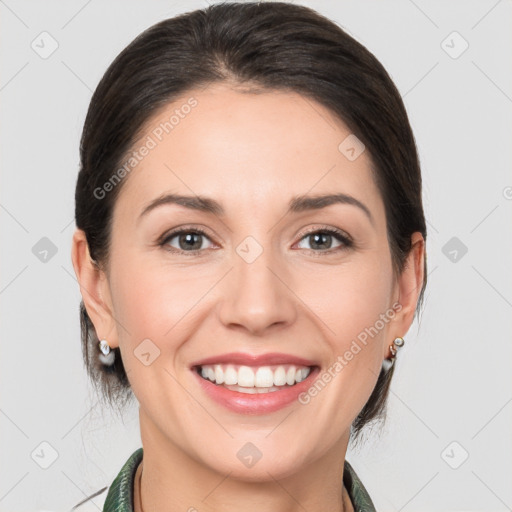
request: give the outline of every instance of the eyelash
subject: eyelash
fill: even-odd
[[[341,247],[325,250],[303,249],[316,255],[320,254],[331,255],[339,252],[353,247],[354,243],[350,236],[340,230],[334,228],[324,227],[322,228],[315,228],[299,233],[300,241],[301,241],[305,238],[314,234],[327,234],[332,236],[338,241],[342,243]]]
[[[299,234],[300,237],[299,242],[308,236],[315,234],[326,234],[331,235],[344,245],[333,249],[323,250],[303,249],[310,253],[314,253],[315,255],[322,254],[330,255],[337,252],[348,249],[354,246],[353,240],[345,233],[337,229],[325,227],[326,228],[317,228],[303,232]],[[186,228],[186,227],[164,234],[158,242],[159,246],[172,253],[195,256],[204,251],[203,249],[199,249],[190,251],[185,251],[174,248],[170,248],[168,245],[169,241],[179,235],[192,233],[201,235],[207,238],[210,238],[207,233],[203,229],[195,227],[193,228]]]

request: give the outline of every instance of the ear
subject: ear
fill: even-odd
[[[106,274],[90,256],[87,240],[83,230],[76,229],[72,241],[72,247],[71,256],[74,269],[80,289],[85,308],[95,328],[98,339],[106,339],[110,347],[115,348],[119,346],[115,321],[112,312],[113,311],[110,291]]]
[[[393,337],[404,337],[412,324],[424,278],[425,246],[425,242],[421,233],[416,232],[411,235],[411,249],[406,259],[402,272],[398,278],[397,289],[398,296],[397,301],[401,307],[394,319],[394,325],[392,329],[392,333]]]

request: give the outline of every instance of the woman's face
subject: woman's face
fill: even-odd
[[[170,449],[193,464],[246,480],[283,478],[305,467],[336,458],[346,450],[351,424],[372,393],[383,359],[390,356],[388,346],[409,327],[418,291],[405,297],[403,291],[415,288],[393,275],[383,202],[372,177],[370,156],[352,137],[349,130],[324,107],[297,94],[284,92],[244,93],[220,84],[189,92],[153,117],[135,147],[137,163],[127,174],[114,209],[108,277],[101,282],[106,314],[92,317],[98,334],[114,347],[119,346],[131,386],[140,404],[141,433],[145,448]],[[310,201],[306,199],[338,195],[340,200]],[[188,196],[187,201],[173,202],[174,196]]]

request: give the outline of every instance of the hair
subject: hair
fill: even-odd
[[[80,146],[80,169],[76,186],[76,226],[85,232],[91,258],[100,267],[107,267],[114,206],[123,182],[99,200],[94,192],[111,178],[142,133],[146,124],[161,108],[189,91],[217,82],[229,83],[249,91],[285,91],[298,93],[326,107],[346,125],[364,144],[373,164],[372,172],[385,206],[388,239],[395,274],[402,272],[411,247],[411,233],[420,232],[426,240],[426,226],[422,204],[420,167],[414,137],[402,99],[390,76],[374,55],[332,21],[308,7],[279,2],[217,4],[161,21],[138,35],[111,63],[93,94],[84,125]],[[133,395],[118,348],[114,349],[116,362],[108,368],[98,360],[98,337],[82,301],[80,305],[82,348],[85,365],[90,378],[110,404],[122,408]],[[372,394],[352,424],[351,441],[357,438],[365,425],[385,417],[387,396],[395,365],[389,370],[381,370]],[[422,303],[427,277],[425,257],[424,278],[415,314]]]

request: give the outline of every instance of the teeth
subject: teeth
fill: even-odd
[[[274,376],[272,370],[268,367],[259,367],[255,375],[255,378],[254,382],[256,387],[261,388],[269,387],[273,386],[274,382]],[[252,374],[252,369],[251,372]]]
[[[283,366],[279,366],[275,371],[273,377],[273,384],[276,386],[283,386],[287,383],[286,380],[286,374],[285,370]]]
[[[296,382],[300,382],[304,380],[310,372],[305,369],[297,369],[296,372],[295,378]]]
[[[244,387],[252,388],[255,384],[255,375],[253,371],[250,367],[245,366],[241,366],[238,371],[238,385]]]
[[[226,385],[236,385],[238,381],[238,376],[237,372],[233,366],[229,365],[225,370],[224,375],[224,381]]]
[[[222,384],[224,381],[224,373],[221,366],[219,365],[215,365],[215,370],[214,368],[215,376],[215,380],[218,384]]]
[[[234,386],[224,386],[231,390],[248,394],[259,394],[277,391],[281,388],[274,386],[266,388],[259,388],[255,387],[251,388],[242,387],[237,385],[232,385]]]
[[[296,371],[294,366],[290,366],[287,371],[286,376],[286,382],[288,385],[292,385],[295,383],[295,379]]]
[[[242,387],[246,393],[265,393],[275,391],[281,386],[291,386],[306,379],[312,368],[292,365],[264,366],[256,368],[247,366],[226,365],[216,364],[214,365],[205,365],[201,367],[201,372],[202,377],[218,385],[224,384],[225,387],[239,391]]]

